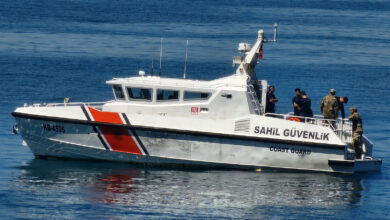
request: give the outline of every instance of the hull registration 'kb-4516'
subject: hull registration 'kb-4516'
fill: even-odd
[[[252,46],[246,43],[240,43],[239,48],[242,55],[233,57],[233,64],[238,66],[234,75],[210,81],[164,78],[159,76],[147,75],[141,70],[139,76],[127,78],[115,78],[106,82],[113,87],[114,100],[102,103],[72,103],[67,100],[63,103],[25,105],[15,110],[12,114],[16,120],[14,130],[20,134],[35,156],[40,157],[55,157],[81,159],[94,159],[124,162],[156,164],[198,166],[249,169],[284,169],[350,173],[380,170],[382,161],[372,158],[373,144],[363,135],[362,141],[363,159],[355,159],[355,153],[351,145],[352,130],[350,122],[339,119],[330,122],[321,116],[310,118],[301,118],[300,122],[296,120],[290,120],[292,114],[265,114],[267,81],[258,79],[254,71],[258,58],[262,56],[262,47],[265,42],[263,30],[259,30],[256,43]]]

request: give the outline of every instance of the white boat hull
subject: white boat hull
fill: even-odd
[[[337,161],[345,161],[345,149],[329,147],[291,144],[253,140],[243,137],[215,136],[204,134],[179,133],[172,131],[159,130],[154,128],[147,128],[135,129],[131,127],[119,127],[115,125],[94,126],[90,124],[53,121],[16,117],[21,135],[35,156],[42,156],[81,159],[92,159],[122,162],[143,163],[164,165],[184,165],[247,169],[270,168],[317,171],[352,173],[359,171],[370,171],[380,169],[381,161],[356,165],[355,160],[350,163],[337,163]],[[335,164],[329,161],[336,161]]]

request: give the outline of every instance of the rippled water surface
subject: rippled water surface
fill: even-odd
[[[74,0],[70,1],[56,0],[49,1],[3,0],[0,9],[0,150],[0,218],[111,218],[115,219],[152,218],[235,218],[239,219],[302,218],[368,218],[387,219],[390,205],[390,108],[390,3],[386,1],[216,1],[176,1]],[[272,38],[272,28],[274,21],[279,23],[278,43],[264,45],[264,60],[255,68],[258,75],[276,86],[276,96],[280,99],[276,110],[282,114],[291,111],[290,101],[295,86],[306,90],[313,101],[313,111],[318,114],[320,101],[330,88],[335,88],[338,95],[349,97],[348,108],[356,104],[364,120],[364,133],[375,143],[374,156],[383,159],[382,172],[362,175],[341,175],[317,173],[272,173],[218,170],[166,169],[103,162],[50,160],[35,159],[27,148],[22,146],[20,137],[10,134],[14,121],[10,114],[15,108],[25,103],[62,102],[64,97],[71,97],[72,101],[104,101],[112,98],[111,90],[104,82],[114,77],[135,76],[140,69],[150,71],[152,50],[157,50],[160,37],[164,37],[163,75],[169,77],[181,77],[184,63],[185,40],[189,39],[188,77],[196,79],[212,79],[233,73],[231,59],[239,42],[254,42],[258,28],[264,28],[267,37]]]

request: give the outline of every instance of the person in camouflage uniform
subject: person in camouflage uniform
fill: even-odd
[[[357,159],[361,159],[362,152],[361,143],[362,136],[363,130],[362,120],[360,115],[357,111],[357,107],[353,107],[349,110],[351,111],[351,115],[347,118],[352,121],[352,145],[355,151],[356,157]]]
[[[336,91],[333,89],[331,89],[329,95],[324,97],[322,100],[320,108],[324,118],[327,119],[331,119],[333,120],[337,119],[338,111],[338,102],[335,96]],[[334,121],[332,123],[333,127],[334,125]]]

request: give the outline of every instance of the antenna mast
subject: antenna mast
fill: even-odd
[[[183,78],[186,79],[186,69],[188,54],[188,42],[189,42],[187,39],[186,43],[186,47],[185,58],[184,71]]]
[[[270,42],[276,42],[277,40],[277,32],[278,24],[276,23],[274,23],[274,35],[272,40],[264,39],[264,41],[265,43]]]
[[[160,45],[160,61],[159,72],[159,76],[161,76],[162,64],[162,46],[163,38],[161,38]]]
[[[151,72],[151,76],[153,76],[154,66],[154,46],[153,44],[152,51],[152,59]]]
[[[277,40],[277,30],[278,24],[276,23],[274,23],[274,40],[272,41],[276,42]]]

